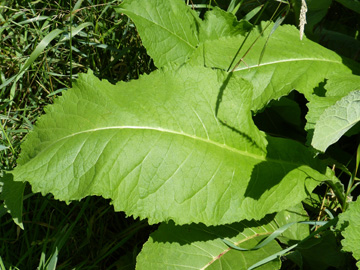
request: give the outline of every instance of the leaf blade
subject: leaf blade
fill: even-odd
[[[154,60],[156,66],[161,67],[171,62],[181,64],[192,54],[199,42],[198,35],[196,30],[198,22],[195,15],[190,8],[185,5],[183,1],[179,0],[174,1],[154,0],[145,2],[138,0],[124,1],[115,11],[123,13],[130,17],[135,23],[140,34],[143,42],[149,54]]]
[[[350,74],[351,70],[343,62],[342,58],[335,53],[305,38],[300,42],[298,31],[295,27],[287,25],[279,26],[268,41],[263,59],[259,65],[259,56],[271,31],[272,23],[262,34],[262,29],[265,29],[267,24],[263,23],[252,31],[234,63],[234,64],[242,60],[241,64],[234,70],[234,75],[247,79],[253,83],[254,87],[252,110],[256,112],[263,108],[273,99],[277,99],[289,93],[294,89],[302,93],[307,97],[312,94],[315,87],[326,78],[334,73]],[[245,38],[239,35],[235,37],[222,37],[216,40],[211,40],[201,43],[197,49],[191,57],[190,62],[195,65],[204,65],[208,67],[214,67],[226,70],[232,61],[235,54]],[[260,35],[261,36],[247,54],[245,54],[250,46]]]
[[[0,177],[0,182],[2,185],[2,190],[0,194],[0,198],[5,201],[4,202],[5,207],[8,213],[10,213],[14,221],[20,228],[24,230],[22,219],[23,197],[24,192],[25,188],[25,183],[21,183],[13,181],[13,175],[10,173],[4,173],[4,175]]]
[[[341,136],[357,123],[360,121],[360,91],[359,90],[351,92],[346,96],[338,101],[333,105],[327,108],[320,117],[315,126],[314,135],[312,142],[312,146],[320,151],[325,152],[328,147],[339,140]]]
[[[357,261],[358,269],[360,266],[360,249],[358,243],[359,243],[360,235],[358,228],[360,224],[360,201],[358,198],[355,202],[351,202],[347,211],[339,215],[339,222],[337,228],[342,230],[341,234],[342,234],[344,238],[341,242],[342,246],[342,250],[348,252],[352,252],[353,256]]]
[[[260,260],[266,257],[270,254],[281,250],[280,246],[274,240],[265,247],[255,251],[239,252],[228,247],[221,239],[225,237],[230,237],[233,242],[249,248],[255,245],[274,230],[276,224],[267,219],[258,222],[254,221],[251,222],[245,221],[224,226],[210,227],[203,226],[202,224],[195,224],[184,226],[176,226],[172,223],[160,225],[159,229],[155,233],[151,234],[150,238],[145,244],[137,260],[136,270],[154,268],[161,269],[165,268],[170,269],[245,269]],[[279,260],[268,263],[263,269],[279,269],[280,261]]]
[[[46,108],[47,115],[42,117],[22,147],[22,153],[15,171],[17,181],[29,181],[36,192],[53,193],[55,198],[67,201],[77,200],[90,195],[97,195],[112,199],[115,209],[137,217],[148,218],[150,224],[171,219],[180,224],[192,222],[202,222],[206,224],[223,224],[246,218],[261,218],[268,213],[279,211],[298,203],[321,181],[327,179],[323,173],[324,169],[301,144],[287,140],[265,136],[253,123],[250,110],[251,86],[246,80],[235,78],[229,80],[216,117],[215,110],[219,90],[228,74],[207,68],[185,66],[176,71],[158,71],[139,80],[114,86],[91,75],[82,75],[72,90],[68,91],[53,105]]]

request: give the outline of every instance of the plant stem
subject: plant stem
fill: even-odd
[[[335,183],[331,181],[325,181],[325,182],[333,191],[340,204],[342,207],[342,211],[344,212],[346,210],[347,206],[346,195],[344,194],[343,193]]]

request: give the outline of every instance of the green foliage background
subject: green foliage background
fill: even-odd
[[[113,10],[120,2],[99,3],[82,1],[71,3],[48,3],[45,8],[39,8],[43,2],[14,2],[3,1],[0,5],[2,9],[1,36],[6,46],[2,46],[1,100],[2,134],[1,153],[3,191],[2,196],[8,209],[12,208],[7,198],[11,197],[8,186],[13,184],[11,176],[4,173],[15,167],[22,138],[30,130],[46,104],[52,103],[55,96],[71,86],[71,79],[78,78],[78,73],[91,69],[97,77],[107,79],[111,82],[134,79],[143,73],[149,73],[155,66],[146,54],[132,22],[122,14]],[[50,196],[42,197],[32,193],[25,187],[24,214],[11,212],[17,223],[25,228],[24,232],[17,231],[2,206],[2,219],[7,219],[2,228],[5,241],[1,262],[6,268],[17,267],[48,269],[57,265],[59,269],[70,267],[86,268],[97,267],[109,269],[132,269],[138,252],[152,227],[147,226],[145,221],[135,221],[112,211],[103,200],[88,197],[84,203],[73,203],[71,208],[55,200]],[[313,125],[320,118],[325,124],[329,121],[319,115],[327,113],[326,108],[332,106],[341,108],[345,102],[358,102],[358,96],[344,96],[356,88],[356,77],[349,72],[357,73],[357,65],[331,52],[326,52],[312,44],[300,51],[291,51],[292,44],[299,41],[292,27],[279,27],[270,39],[270,46],[264,38],[256,43],[245,59],[245,65],[236,67],[234,75],[252,80],[255,91],[253,96],[223,96],[228,111],[219,110],[211,113],[224,115],[226,124],[236,120],[244,125],[240,130],[248,132],[249,137],[259,143],[260,149],[268,143],[267,154],[274,158],[297,160],[295,157],[280,157],[287,148],[297,148],[296,153],[306,152],[300,144],[276,138],[265,137],[252,126],[250,110],[258,113],[254,120],[262,130],[267,131],[260,118],[264,106],[272,99],[278,99],[295,88],[309,100],[306,130],[322,140],[323,135],[318,135],[324,128]],[[207,27],[195,32],[196,25],[201,24],[198,14],[202,16],[202,3],[191,3],[193,9],[172,2],[174,13],[181,17],[162,16],[147,18],[143,23],[145,12],[151,9],[150,1],[143,5],[131,1],[122,3],[123,11],[133,19],[148,51],[158,68],[170,63],[179,64],[190,58],[190,65],[202,64],[206,66],[227,69],[238,46],[245,38],[246,30],[251,26],[247,21],[238,22],[234,16],[217,9],[204,17]],[[70,188],[65,184],[62,189],[56,182],[41,183],[43,173],[36,172],[37,162],[28,163],[42,146],[34,136],[23,148],[23,153],[19,163],[24,165],[17,171],[16,178],[26,180],[30,172],[34,171],[32,183],[34,191],[51,192],[58,198],[68,201],[82,198],[88,195],[100,195],[112,199],[116,210],[125,210],[130,214],[148,217],[151,223],[167,220],[169,216],[180,224],[194,221],[209,224],[222,224],[245,218],[262,218],[266,213],[283,210],[307,197],[299,188],[303,182],[294,190],[292,203],[287,199],[280,203],[270,203],[270,209],[263,209],[257,213],[258,206],[252,206],[255,211],[237,216],[225,216],[223,220],[216,216],[212,216],[213,210],[202,216],[196,211],[178,218],[176,207],[173,213],[154,211],[151,215],[145,205],[152,205],[154,201],[146,201],[140,208],[146,211],[141,213],[128,209],[138,202],[138,198],[115,201],[117,195],[101,189],[95,185],[93,190]],[[326,45],[341,55],[358,61],[358,36],[347,20],[356,17],[353,13],[342,22],[343,28],[334,34],[334,29],[330,22],[333,15],[330,11],[326,12],[329,6],[337,8],[339,4],[326,1],[316,2],[308,1],[309,8],[307,34],[309,38]],[[206,85],[211,82],[215,88],[208,87],[206,94],[211,96],[212,91],[218,89],[225,76],[208,70],[189,66],[183,68],[178,79],[187,81],[190,86],[200,77],[194,74],[201,74]],[[172,35],[166,46],[174,48],[174,53],[167,54],[168,48],[159,42],[150,42],[155,36],[140,25],[146,25],[147,21],[159,21],[152,26],[159,39],[168,38],[168,33],[162,33],[163,28],[175,33],[184,25],[189,29],[182,28],[184,36]],[[160,79],[154,81],[155,76],[141,79],[137,91],[141,91],[146,81],[148,85],[160,85],[165,81],[164,88],[174,84],[174,95],[182,90],[175,87],[180,83],[166,78],[166,68],[162,71],[155,72]],[[328,150],[334,151],[342,163],[347,164],[344,172],[355,170],[351,181],[356,180],[356,169],[350,162],[354,151],[340,144]],[[144,251],[138,260],[138,268],[150,262],[144,256],[158,249],[150,242],[175,228],[167,228],[164,223],[144,247]],[[303,251],[301,255],[292,252],[294,262],[299,261],[296,256],[300,256],[305,267],[343,267],[350,259],[341,258],[342,264],[331,263],[327,265],[320,261],[311,261]],[[126,95],[110,97],[123,101],[122,107],[125,114],[131,112],[135,105],[144,103],[139,94],[139,100],[126,99]],[[89,85],[110,89],[114,86],[84,76],[72,87],[81,89],[81,82],[87,81]],[[336,240],[330,235],[314,245],[331,247],[328,252],[338,254]],[[67,95],[56,106],[67,107],[71,111],[71,103],[82,98],[80,92]],[[301,57],[305,52],[312,55],[309,64],[295,62],[282,66],[282,59]],[[85,109],[101,101],[107,101],[96,92],[88,93],[89,103],[84,108],[85,116],[90,117]],[[285,23],[295,23],[299,9],[299,1],[292,1],[293,8]],[[331,89],[339,89],[339,83],[353,82],[353,86],[346,85],[347,92],[332,98]],[[251,14],[252,4],[243,1],[237,17]],[[320,169],[321,165],[308,164],[303,169],[318,181],[323,179],[309,167]],[[185,106],[198,98],[194,94],[187,99],[186,95],[173,99]],[[94,122],[107,126],[101,118],[106,111],[94,109],[91,118],[100,120]],[[270,3],[262,15],[263,20],[269,19],[274,10],[274,3]],[[301,130],[304,104],[294,110],[300,119],[295,125]],[[265,45],[266,49],[261,63],[280,63],[273,65],[257,66],[260,52]],[[290,109],[299,96],[293,93],[285,103]],[[357,1],[339,2],[357,12]],[[252,158],[263,160],[262,155],[246,147]],[[347,241],[342,241],[358,260],[357,251],[350,247],[355,245]],[[344,235],[352,235],[356,221],[355,217]],[[336,45],[335,41],[348,40],[348,50]],[[159,111],[158,123],[171,123],[171,116],[166,120]],[[59,167],[58,162],[49,163],[55,177]],[[247,89],[245,81],[241,83],[234,78],[229,85],[239,84],[241,88]],[[333,180],[332,188],[336,194],[341,189],[340,184]],[[331,74],[335,70],[351,79],[345,80]],[[230,262],[236,261],[236,251],[224,258]],[[313,74],[307,81],[297,75],[307,72]],[[44,119],[36,126],[47,128],[51,123]],[[313,143],[314,147],[323,151],[336,140],[319,147]],[[234,102],[242,99],[244,109],[237,109]],[[274,101],[268,106],[281,114],[283,110],[276,110],[278,104]],[[318,184],[307,182],[306,190],[311,191]],[[323,76],[329,80],[325,85],[317,85]],[[287,135],[287,131],[276,130],[275,135]],[[248,37],[249,41],[256,39],[260,31]],[[179,251],[175,248],[169,258],[175,258]],[[354,124],[360,119],[355,113],[351,119]],[[150,104],[144,111],[156,113]],[[14,250],[22,250],[20,258],[15,256]],[[39,139],[51,140],[45,132]],[[87,243],[93,243],[95,234],[98,238],[95,247]],[[82,126],[81,121],[73,126],[74,130]],[[246,266],[234,265],[231,269],[241,269]],[[266,74],[279,74],[275,78],[271,76],[266,80]],[[298,141],[304,142],[307,138],[297,136]],[[312,95],[314,86],[320,94]],[[216,140],[216,133],[206,135]],[[256,93],[256,89],[265,89],[264,93]],[[226,26],[214,31],[218,24]],[[239,4],[232,0],[229,7]],[[231,113],[236,113],[244,118],[237,118]],[[67,156],[68,150],[63,148],[63,155]],[[272,247],[268,245],[269,250],[275,251],[277,247]],[[335,113],[329,112],[327,117],[333,117]],[[139,149],[151,143],[146,141]],[[75,112],[79,113],[79,107],[74,106]],[[199,116],[200,122],[208,117]],[[329,26],[330,31],[319,26]],[[344,144],[354,142],[354,137]],[[285,80],[289,83],[278,87]],[[54,132],[55,137],[64,133]],[[314,207],[317,203],[311,202],[309,206]],[[224,9],[227,3],[219,3]],[[211,127],[211,123],[205,123],[205,127]],[[188,120],[190,115],[184,115],[184,119]],[[34,183],[34,179],[39,179],[39,184]],[[281,119],[286,122],[286,118],[282,114]],[[97,219],[100,226],[95,229]],[[68,124],[75,119],[68,118]],[[186,21],[183,25],[175,22]],[[308,160],[303,155],[299,159]],[[344,199],[339,201],[344,207]],[[336,212],[336,207],[328,207]],[[343,128],[345,133],[350,127]],[[215,183],[214,190],[220,185]],[[285,191],[285,185],[279,189]],[[229,207],[229,213],[235,212]],[[236,143],[229,143],[236,148]],[[179,149],[178,157],[183,149]],[[21,190],[25,186],[17,186]],[[185,233],[184,239],[190,235]],[[275,269],[279,266],[274,262]],[[185,121],[181,126],[187,126]],[[311,139],[308,135],[308,145]],[[199,196],[199,202],[204,200]]]

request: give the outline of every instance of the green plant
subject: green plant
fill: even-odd
[[[297,28],[287,25],[281,26],[268,22],[253,25],[244,20],[238,21],[234,15],[217,8],[207,11],[203,20],[188,6],[181,1],[145,1],[133,0],[124,2],[117,11],[129,16],[135,23],[145,46],[159,69],[137,80],[112,84],[98,79],[90,72],[80,75],[73,87],[46,109],[46,115],[41,117],[23,144],[17,168],[3,177],[4,186],[2,195],[16,222],[21,225],[21,202],[19,196],[26,180],[30,183],[34,192],[51,193],[58,199],[68,202],[96,194],[110,199],[116,211],[124,211],[128,215],[148,219],[150,223],[163,223],[145,245],[137,260],[138,269],[190,268],[201,269],[245,269],[255,264],[266,269],[278,269],[281,263],[277,256],[285,255],[300,266],[324,269],[331,267],[344,268],[349,260],[340,250],[337,240],[343,235],[343,250],[352,252],[355,259],[360,260],[359,250],[356,244],[359,200],[353,201],[351,197],[358,182],[357,170],[360,159],[358,150],[353,173],[338,165],[351,177],[346,189],[328,165],[334,163],[335,155],[317,156],[315,149],[323,152],[345,134],[358,133],[360,91],[358,87],[357,64],[305,38],[301,42]],[[292,96],[294,89],[305,97],[309,111],[306,116],[307,143],[283,137],[287,130],[271,135],[259,129],[266,123],[255,125],[254,120],[270,107],[285,121],[299,129],[303,128],[299,117],[301,109]],[[309,220],[303,204],[316,209],[321,205],[316,225],[323,225],[317,232],[317,238],[308,238],[316,234],[298,222]],[[309,256],[322,248],[327,251],[314,260]],[[325,207],[328,192],[332,192],[335,198]],[[326,186],[326,195],[318,198],[322,186]],[[233,246],[241,246],[249,251],[238,251]],[[335,225],[339,218],[336,230],[324,230]],[[332,261],[333,253],[338,258]]]
[[[56,1],[0,0],[0,123],[0,175],[14,168],[20,149],[21,141],[32,128],[38,116],[42,114],[44,106],[53,102],[54,98],[71,86],[71,78],[76,79],[78,74],[91,68],[98,77],[113,81],[134,79],[138,78],[139,74],[150,72],[153,68],[152,62],[141,45],[141,41],[132,22],[124,15],[115,12],[114,8],[122,1],[85,0],[71,1],[71,5],[65,0]],[[56,200],[50,195],[32,194],[30,185],[26,185],[23,200],[22,218],[24,230],[15,225],[0,200],[0,242],[0,258],[3,264],[3,269],[35,269],[44,265],[49,258],[58,258],[56,269],[112,269],[120,265],[134,268],[136,256],[154,226],[149,226],[146,221],[135,220],[126,217],[124,213],[115,213],[107,201],[99,197],[94,197],[74,203],[69,207],[66,203]],[[25,62],[30,63],[30,58],[49,33],[56,29],[64,31],[55,37],[32,62],[25,71],[24,76],[18,76]],[[60,248],[56,248],[59,240],[67,242]],[[8,80],[17,76],[17,80],[5,85]],[[15,195],[17,189],[10,189]],[[88,25],[80,30],[81,25]],[[76,226],[71,225],[77,221]]]

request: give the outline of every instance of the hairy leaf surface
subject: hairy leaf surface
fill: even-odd
[[[311,142],[316,122],[317,122],[326,109],[334,105],[338,101],[347,95],[351,92],[358,89],[360,84],[360,77],[352,74],[334,74],[329,77],[324,86],[319,85],[317,92],[307,97],[309,101],[307,105],[308,109],[309,109],[306,118],[307,122],[305,128],[308,133],[308,137],[309,145]]]
[[[312,146],[317,149],[323,152],[332,144],[339,140],[343,134],[344,134],[357,123],[360,121],[360,90],[351,92],[346,96],[324,111],[317,122],[315,126],[314,135],[312,142]]]
[[[202,222],[206,224],[224,224],[244,219],[261,218],[267,214],[285,209],[300,202],[321,181],[326,180],[325,167],[316,161],[304,146],[294,141],[266,136],[256,128],[251,117],[251,86],[248,82],[225,73],[202,67],[192,67],[184,66],[178,70],[166,71],[159,70],[136,81],[114,85],[90,75],[82,75],[73,88],[46,110],[47,114],[41,118],[23,145],[19,166],[14,172],[16,181],[29,181],[35,191],[54,194],[56,198],[67,201],[80,199],[89,195],[98,195],[112,199],[115,208],[135,217],[148,218],[151,223],[172,219],[177,223]]]

